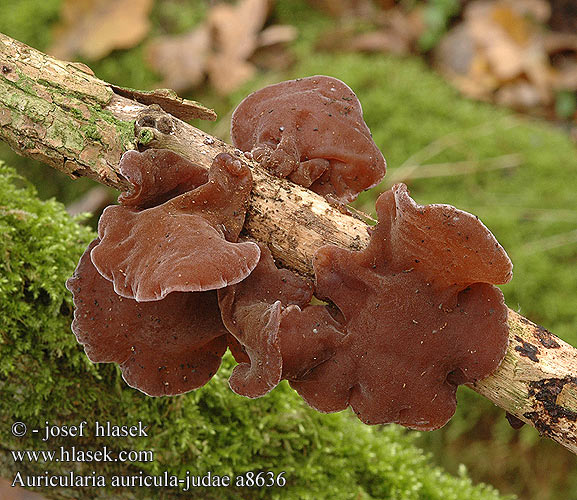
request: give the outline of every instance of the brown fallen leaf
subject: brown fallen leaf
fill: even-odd
[[[295,40],[298,34],[296,27],[289,25],[272,25],[261,31],[258,36],[258,48],[261,48],[276,45],[289,43]]]
[[[164,77],[163,85],[182,92],[201,83],[206,77],[218,93],[227,94],[234,90],[256,74],[257,67],[284,69],[294,60],[285,50],[286,44],[296,38],[296,29],[291,26],[273,25],[263,29],[268,17],[272,0],[239,0],[235,3],[218,3],[212,6],[208,12],[206,20],[196,29],[185,35],[160,37],[152,41],[147,48],[146,57],[152,68]]]
[[[577,33],[577,10],[575,7],[575,0],[550,0],[552,12],[550,21],[550,25],[553,30],[568,33]]]
[[[146,52],[146,59],[150,66],[158,73],[163,76],[162,86],[173,89],[177,92],[183,92],[201,83],[204,78],[211,44],[209,27],[204,24],[184,35],[162,36],[155,39],[148,45]]]
[[[317,48],[322,50],[333,51],[367,52],[372,53],[378,52],[400,54],[406,54],[411,52],[424,30],[424,25],[422,21],[422,12],[418,8],[406,13],[402,8],[395,7],[386,10],[375,12],[371,19],[362,19],[361,32],[353,22],[337,26],[324,33],[322,38],[317,42]],[[371,23],[373,29],[366,32],[367,22]]]
[[[553,32],[545,34],[545,47],[551,58],[554,69],[553,85],[556,90],[570,90],[577,91],[577,34],[573,33]]]
[[[553,90],[555,74],[545,46],[545,33],[540,24],[549,14],[549,8],[545,0],[477,0],[467,5],[461,23],[447,33],[435,50],[435,61],[438,68],[458,88],[467,95],[478,99],[491,100],[519,109],[550,105],[553,101],[554,94]]]
[[[250,61],[259,68],[279,71],[287,69],[294,63],[295,59],[294,55],[290,52],[286,50],[286,45],[297,38],[298,32],[294,26],[286,25],[273,25],[264,29],[258,36],[258,46],[254,53],[250,56]]]
[[[268,15],[270,4],[269,0],[242,0],[233,5],[224,3],[215,5],[209,12],[207,22],[213,34],[213,51],[208,61],[208,72],[211,83],[219,93],[227,94],[241,85],[255,74],[257,68],[248,59],[255,51],[258,46],[258,35],[263,27]]]
[[[62,5],[61,16],[61,22],[54,30],[54,42],[49,52],[57,58],[68,60],[76,56],[81,56],[89,60],[96,60],[105,56],[115,49],[125,49],[133,47],[143,39],[149,31],[150,25],[148,18],[154,0],[65,0]]]
[[[309,3],[314,7],[327,13],[331,16],[337,18],[342,18],[359,17],[370,18],[375,9],[373,3],[369,0],[309,0]],[[380,6],[389,5],[393,2],[384,0],[379,0]]]

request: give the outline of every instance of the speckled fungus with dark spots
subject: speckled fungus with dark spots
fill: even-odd
[[[200,179],[196,174],[184,175],[182,183],[177,182],[176,173],[184,170],[187,174],[195,168],[190,164],[187,169],[182,168],[182,159],[175,162],[167,161],[168,154],[164,153],[165,164],[170,165],[163,174],[162,162],[147,163],[149,170],[140,169],[138,177],[134,171],[140,154],[135,152],[124,155],[121,172],[127,172],[131,181],[138,182],[134,191],[120,198],[122,205],[107,207],[100,218],[98,230],[100,241],[91,252],[92,262],[103,277],[113,282],[115,292],[121,296],[142,301],[159,300],[175,290],[192,292],[216,289],[242,281],[257,264],[260,253],[258,246],[251,242],[237,243],[238,234],[243,228],[246,205],[252,184],[250,169],[223,152],[216,157],[210,170],[206,183],[180,194],[183,188],[191,187],[191,178]],[[140,187],[152,184],[151,180],[162,176],[168,179],[164,190],[157,184],[153,195]],[[155,200],[163,201],[168,192],[178,195],[158,205]],[[140,198],[149,208],[140,209]]]
[[[125,382],[151,396],[172,395],[184,393],[204,385],[217,371],[227,347],[227,331],[220,319],[215,292],[184,293],[175,291],[162,300],[139,303],[135,300],[122,297],[114,292],[112,283],[99,274],[90,259],[90,251],[99,241],[95,240],[83,255],[73,277],[68,280],[67,287],[74,293],[75,315],[72,328],[78,340],[82,344],[89,359],[94,362],[114,362],[120,365]]]
[[[377,184],[385,174],[386,164],[382,154],[372,139],[370,131],[364,122],[360,103],[352,90],[340,80],[325,76],[315,76],[280,83],[266,87],[250,95],[239,104],[232,117],[231,135],[234,145],[243,151],[250,151],[273,175],[285,177],[318,193],[341,202],[351,202],[360,192]]]
[[[309,316],[300,309],[308,306],[313,294],[312,283],[285,269],[278,269],[268,248],[261,244],[261,260],[250,276],[238,284],[219,290],[219,304],[224,323],[243,349],[244,355],[235,355],[239,364],[234,370],[230,380],[230,386],[236,393],[252,398],[259,397],[270,391],[283,379],[293,379],[299,374],[307,372],[333,355],[341,336],[340,332],[331,325],[324,328],[317,324],[310,328]]]
[[[76,309],[72,328],[92,361],[119,363],[128,384],[150,395],[179,394],[196,388],[207,382],[217,370],[226,347],[228,333],[221,320],[215,290],[244,279],[258,263],[261,250],[252,242],[236,243],[243,225],[246,206],[252,183],[249,169],[227,154],[216,157],[208,174],[201,168],[171,152],[150,150],[144,153],[130,152],[123,155],[120,172],[134,184],[130,192],[120,195],[121,206],[107,207],[99,223],[99,237],[89,246],[67,286],[73,292]]]
[[[429,430],[442,427],[453,414],[456,406],[456,386],[484,378],[498,367],[504,356],[508,342],[507,311],[502,294],[492,283],[504,283],[510,280],[512,268],[509,258],[490,232],[476,217],[447,205],[419,206],[412,200],[403,183],[380,195],[376,205],[379,221],[372,233],[369,247],[357,253],[332,246],[322,247],[315,256],[316,292],[320,297],[332,301],[342,314],[342,329],[345,337],[333,357],[316,367],[292,385],[311,406],[326,413],[341,410],[350,405],[363,422],[371,424],[395,422],[416,429]]]

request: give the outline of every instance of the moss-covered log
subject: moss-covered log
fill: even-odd
[[[286,266],[304,274],[311,274],[311,258],[321,245],[332,244],[355,250],[363,248],[368,242],[367,225],[362,219],[343,213],[312,192],[283,180],[271,177],[249,158],[229,145],[178,119],[190,117],[190,110],[197,108],[200,117],[210,118],[209,112],[197,104],[180,100],[170,93],[150,94],[143,98],[143,93],[119,89],[93,77],[87,69],[81,69],[76,65],[55,60],[3,35],[0,41],[0,137],[8,141],[19,153],[44,160],[49,164],[74,176],[86,175],[100,182],[122,189],[126,184],[117,171],[118,160],[123,152],[134,147],[161,147],[174,150],[207,168],[217,152],[226,151],[239,156],[252,168],[255,183],[245,229],[250,236],[268,244],[276,258]],[[572,451],[577,453],[577,383],[577,350],[514,312],[509,311],[510,345],[503,365],[490,377],[474,385],[474,389],[517,418],[536,427],[540,433],[555,440]],[[80,136],[73,134],[88,123],[97,128]],[[89,110],[87,118],[75,111],[78,107]],[[61,114],[57,123],[49,119],[52,112]],[[48,76],[55,67],[58,77]],[[108,124],[118,131],[116,137]],[[72,109],[70,99],[77,99]]]

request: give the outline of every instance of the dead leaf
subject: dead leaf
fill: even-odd
[[[209,10],[205,22],[189,34],[178,36],[167,36],[153,40],[147,50],[147,60],[154,69],[164,77],[163,85],[182,92],[201,83],[206,75],[217,92],[227,94],[234,90],[256,74],[257,67],[265,68],[284,69],[294,60],[285,49],[286,44],[294,40],[298,34],[293,26],[273,25],[263,29],[268,17],[272,0],[240,0],[235,3],[218,3]]]
[[[577,33],[577,11],[575,8],[575,0],[549,0],[550,2],[552,12],[550,22],[550,26],[554,31],[570,33]]]
[[[162,86],[173,89],[177,92],[183,92],[197,85],[204,79],[211,43],[209,26],[203,24],[189,33],[181,35],[158,37],[149,44],[146,51],[146,60],[154,70],[163,76]]]
[[[264,29],[258,36],[258,47],[260,48],[274,45],[290,43],[297,38],[298,32],[294,26],[288,25],[273,25]]]
[[[518,82],[507,84],[500,87],[495,94],[495,102],[515,109],[524,110],[534,108],[542,104],[541,96],[537,88],[526,81],[518,81]]]
[[[250,60],[257,68],[267,70],[282,71],[287,69],[295,63],[295,56],[289,51],[287,51],[285,46],[280,44],[275,44],[275,45],[259,47],[251,57]]]
[[[209,12],[207,21],[214,34],[214,49],[217,54],[225,54],[230,58],[245,60],[253,53],[257,46],[257,36],[263,27],[267,17],[270,5],[268,0],[242,0],[235,4],[220,3],[214,6]]]
[[[309,0],[308,2],[316,8],[324,11],[333,17],[338,18],[346,18],[357,17],[370,18],[374,12],[374,6],[370,0]],[[385,6],[393,3],[389,0],[378,0]]]
[[[54,32],[54,42],[49,52],[57,58],[68,60],[76,56],[81,56],[89,60],[96,60],[105,56],[115,49],[125,49],[133,47],[143,39],[149,31],[150,25],[148,18],[154,0],[65,0],[62,6],[61,15],[61,22]]]
[[[373,31],[366,31],[366,20],[362,26],[362,32],[359,32],[354,24],[348,24],[335,27],[324,34],[317,44],[318,49],[330,51],[377,52],[403,54],[410,53],[417,41],[423,33],[424,27],[421,17],[421,12],[417,9],[407,13],[400,8],[392,8],[375,14],[371,20],[373,27]]]
[[[264,29],[258,36],[258,47],[249,59],[256,67],[271,70],[281,71],[287,69],[294,63],[295,59],[294,55],[286,49],[286,45],[296,39],[298,35],[298,31],[294,26],[286,25],[273,25]]]
[[[465,94],[478,99],[491,100],[519,109],[524,109],[551,104],[554,96],[553,89],[555,74],[545,47],[545,33],[538,22],[550,14],[545,0],[477,0],[467,5],[463,17],[464,21],[447,33],[435,51],[435,60],[438,68]]]
[[[262,29],[267,18],[270,5],[268,0],[242,0],[233,5],[223,3],[215,5],[209,12],[207,22],[213,32],[213,52],[208,62],[208,72],[211,83],[219,93],[227,94],[252,77],[256,71],[256,67],[247,60],[254,52],[258,46],[258,34]]]

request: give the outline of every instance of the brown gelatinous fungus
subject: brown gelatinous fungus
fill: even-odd
[[[330,412],[341,410],[350,405],[362,421],[369,424],[396,422],[415,429],[428,430],[439,428],[447,422],[456,408],[456,385],[480,380],[495,370],[503,359],[508,342],[507,311],[502,294],[493,284],[510,281],[512,268],[509,258],[490,232],[476,217],[447,205],[418,206],[409,196],[405,185],[399,184],[380,196],[377,202],[378,223],[372,233],[369,246],[359,253],[332,246],[322,247],[315,256],[316,292],[320,297],[331,300],[340,310],[346,335],[335,354],[292,385],[310,405],[321,411]]]
[[[252,185],[252,177],[248,167],[228,154],[221,153],[214,160],[205,183],[198,185],[204,178],[190,162],[170,153],[141,153],[131,152],[123,156],[121,170],[134,185],[134,189],[119,198],[123,205],[107,207],[100,218],[98,231],[101,242],[91,252],[92,262],[103,277],[113,282],[115,293],[139,301],[155,301],[165,297],[172,292],[192,292],[212,290],[239,282],[247,276],[257,264],[260,253],[258,246],[251,242],[235,243],[243,226],[246,208]]]
[[[81,258],[75,273],[67,282],[67,287],[74,295],[75,312],[72,329],[92,362],[115,362],[119,364],[124,378],[129,385],[142,391],[151,396],[176,395],[198,388],[208,382],[218,369],[227,346],[227,332],[220,319],[217,301],[216,292],[187,293],[173,292],[162,300],[142,303],[118,295],[114,292],[112,283],[99,274],[90,259],[90,251],[98,244],[98,240],[94,240]]]
[[[331,349],[341,338],[340,332],[334,329],[324,328],[312,321],[308,305],[312,296],[312,284],[288,270],[278,269],[268,248],[261,244],[261,260],[250,276],[238,284],[219,290],[219,304],[224,324],[242,347],[242,353],[234,356],[240,364],[235,368],[229,381],[232,389],[239,394],[253,398],[262,396],[271,390],[284,378],[291,379],[302,372],[306,372],[335,353]]]
[[[250,95],[239,104],[232,116],[231,137],[235,146],[244,151],[249,151],[274,175],[285,177],[318,193],[345,203],[353,200],[358,193],[377,184],[385,174],[386,164],[382,154],[372,139],[370,132],[363,120],[361,105],[353,91],[341,81],[328,76],[315,76],[280,83],[266,87]]]
[[[120,164],[120,172],[132,185],[130,190],[121,194],[118,201],[125,206],[143,209],[159,205],[174,197],[197,188],[208,181],[208,170],[195,164],[183,157],[169,150],[157,149],[151,149],[144,152],[128,151],[123,155]]]

